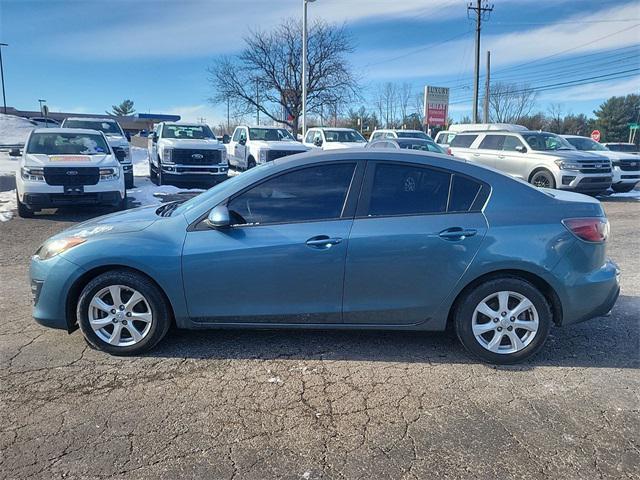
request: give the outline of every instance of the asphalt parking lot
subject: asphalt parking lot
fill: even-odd
[[[603,200],[613,228],[609,251],[623,271],[621,296],[611,315],[569,328],[554,328],[543,352],[525,365],[497,368],[480,363],[469,357],[451,334],[347,332],[221,331],[195,332],[174,331],[152,352],[141,358],[117,358],[89,349],[80,335],[46,329],[32,322],[27,269],[30,256],[44,239],[75,222],[100,213],[62,212],[27,220],[15,218],[0,225],[0,477],[10,479],[96,478],[327,479],[418,478],[640,478],[640,272],[639,238],[640,199],[622,198]]]

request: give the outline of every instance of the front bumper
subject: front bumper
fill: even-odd
[[[66,330],[70,332],[74,329],[75,312],[68,311],[69,306],[67,301],[69,292],[75,283],[85,272],[82,268],[67,260],[61,254],[47,260],[41,260],[34,256],[31,260],[30,271],[31,288],[33,301],[33,316],[36,322],[47,327]]]
[[[612,170],[613,176],[612,183],[616,185],[633,184],[640,182],[640,170],[636,171],[632,171],[622,170],[619,166],[614,166]]]
[[[102,205],[117,206],[122,200],[121,192],[116,191],[109,192],[101,192],[72,195],[61,193],[24,193],[21,202],[31,208],[55,208],[67,206],[94,205]]]
[[[226,179],[228,175],[228,163],[211,166],[198,166],[175,164],[177,165],[162,165],[162,171],[163,177],[169,181],[180,182],[214,182],[219,183]]]
[[[568,170],[560,170],[556,177],[557,188],[579,192],[600,192],[605,191],[611,186],[612,180],[612,173],[600,174],[587,174],[576,171]]]

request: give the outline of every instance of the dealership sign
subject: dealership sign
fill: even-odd
[[[424,121],[425,125],[438,126],[443,126],[447,124],[449,99],[449,88],[445,87],[440,87],[426,86],[425,89],[424,114]]]

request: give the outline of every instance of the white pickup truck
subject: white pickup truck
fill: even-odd
[[[238,126],[226,146],[230,164],[240,169],[249,169],[257,165],[269,162],[281,157],[309,151],[310,148],[303,145],[295,139],[286,129],[278,127],[268,127],[262,126],[258,127]]]
[[[350,148],[363,148],[367,143],[363,136],[356,130],[349,128],[336,128],[316,127],[309,129],[304,139],[303,144],[311,148],[319,148],[323,150],[328,150]]]
[[[169,184],[195,183],[199,184],[214,185],[227,179],[228,173],[227,153],[223,144],[218,141],[209,127],[204,124],[194,124],[162,122],[156,125],[154,132],[148,137],[148,149],[151,181],[158,185]]]

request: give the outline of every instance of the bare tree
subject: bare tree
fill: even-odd
[[[411,100],[412,92],[412,86],[409,82],[404,82],[398,90],[398,98],[400,113],[400,124],[401,128],[407,120],[409,112],[409,104]]]
[[[414,114],[418,120],[421,126],[424,125],[424,90],[422,90],[414,96]]]
[[[563,121],[565,116],[564,111],[562,104],[556,103],[551,103],[547,109],[548,117],[548,127],[551,132],[558,133],[564,133],[563,128]]]
[[[247,110],[257,111],[276,122],[288,125],[297,133],[302,104],[301,67],[301,24],[297,19],[287,19],[272,31],[253,31],[245,38],[246,48],[235,57],[220,57],[208,70],[214,94],[210,100],[214,103],[225,102],[230,99]],[[338,105],[343,105],[357,95],[357,81],[346,58],[354,49],[352,39],[344,28],[317,21],[310,27],[308,41],[308,67],[307,111],[318,113],[323,104],[332,104],[332,116]]]
[[[514,123],[520,118],[528,115],[534,107],[537,93],[526,85],[509,84],[497,82],[491,86],[489,102],[490,106],[490,113],[491,121],[499,123]]]

